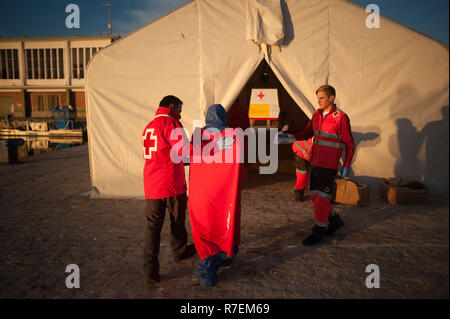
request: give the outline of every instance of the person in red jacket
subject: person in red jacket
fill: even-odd
[[[250,127],[250,122],[248,114],[248,110],[243,107],[240,103],[237,97],[235,101],[227,112],[227,121],[226,126],[232,128],[241,128],[243,132]],[[244,136],[244,161],[246,162],[248,158],[247,149],[248,151],[248,136]]]
[[[297,140],[306,140],[314,136],[314,141],[311,153],[310,190],[310,196],[314,206],[315,218],[315,223],[311,235],[303,241],[303,245],[313,245],[321,241],[324,235],[331,236],[336,231],[344,225],[343,221],[339,215],[334,212],[331,204],[331,200],[336,188],[335,179],[339,165],[340,158],[343,157],[343,166],[340,172],[341,177],[347,177],[349,173],[349,169],[354,151],[354,143],[349,118],[346,114],[336,107],[334,102],[336,95],[335,89],[329,85],[323,85],[317,89],[316,93],[319,106],[318,110],[314,113],[312,118],[303,131],[294,135]]]
[[[227,112],[227,126],[231,128],[240,128],[244,131],[248,128],[250,127],[250,122],[248,114],[248,112],[240,103],[238,97]]]
[[[185,174],[183,162],[175,163],[171,158],[171,153],[175,144],[181,144],[189,146],[189,141],[184,134],[172,141],[171,134],[174,129],[182,129],[182,125],[179,121],[183,103],[179,98],[170,95],[162,98],[154,118],[145,128],[142,135],[143,153],[145,161],[143,172],[144,188],[146,200],[146,231],[144,247],[144,274],[148,283],[153,284],[160,281],[159,268],[160,235],[164,220],[166,207],[169,211],[171,225],[170,229],[171,237],[170,245],[176,260],[181,260],[191,257],[196,253],[194,245],[187,245],[187,233],[185,225],[187,202]]]

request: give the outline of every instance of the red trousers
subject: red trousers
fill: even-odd
[[[295,155],[296,178],[296,182],[295,189],[299,190],[308,188],[308,174],[310,166],[310,164],[308,161],[297,155]]]
[[[295,189],[299,190],[306,189],[308,186],[308,171],[304,172],[299,172],[297,169],[296,174],[296,182]]]

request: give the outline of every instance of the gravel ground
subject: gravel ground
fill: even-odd
[[[231,266],[220,269],[218,286],[206,289],[200,286],[193,273],[199,256],[180,262],[173,261],[169,245],[169,218],[166,219],[162,233],[161,252],[161,282],[155,286],[148,287],[143,279],[142,262],[145,200],[89,200],[90,181],[87,145],[27,158],[17,165],[0,164],[0,298],[286,298],[449,298],[449,212],[448,197],[434,196],[429,204],[392,206],[373,196],[368,207],[336,205],[336,209],[345,221],[345,226],[332,237],[315,246],[309,247],[302,246],[301,242],[310,232],[313,222],[313,209],[309,200],[302,203],[293,201],[294,174],[282,174],[260,176],[250,169],[242,193],[242,241],[240,252]],[[65,284],[68,275],[65,271],[68,264],[77,264],[80,269],[80,289],[68,289]],[[378,265],[380,272],[380,288],[368,289],[365,284],[367,275],[366,266],[370,264]],[[190,227],[187,221],[190,242]]]

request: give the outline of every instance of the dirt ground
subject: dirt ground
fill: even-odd
[[[233,265],[219,270],[219,281],[216,287],[207,289],[200,286],[193,272],[199,256],[178,263],[173,260],[169,246],[169,218],[166,219],[162,233],[161,254],[161,282],[156,286],[150,287],[145,284],[142,269],[145,200],[89,200],[90,181],[87,145],[26,159],[18,165],[0,165],[0,298],[269,298],[449,298],[449,210],[448,197],[434,196],[429,204],[392,206],[372,195],[370,204],[366,207],[336,205],[336,211],[344,218],[345,226],[332,237],[315,246],[309,247],[302,246],[301,242],[310,232],[313,222],[313,212],[310,200],[300,203],[293,201],[294,174],[259,175],[250,170],[242,193],[242,245]],[[80,289],[68,289],[65,284],[68,275],[65,271],[68,264],[78,264],[80,271]],[[378,265],[380,273],[380,288],[367,289],[366,284],[366,267],[370,264]],[[190,242],[190,227],[187,221]]]

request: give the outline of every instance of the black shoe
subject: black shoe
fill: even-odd
[[[238,254],[239,250],[239,248],[236,244],[236,246],[234,246],[234,253],[232,257],[228,257],[226,252],[225,251],[221,251],[215,255],[219,256],[217,257],[220,257],[219,264],[220,267],[225,267],[231,265],[232,261],[233,263],[234,257]]]
[[[194,244],[189,244],[191,245],[187,245],[185,250],[182,254],[175,257],[176,260],[179,261],[183,260],[188,259],[196,254],[196,252],[197,252]]]
[[[328,228],[325,233],[326,236],[332,236],[336,231],[344,226],[344,223],[340,216],[337,214],[336,214],[333,216],[330,215],[328,219],[329,220],[329,224]]]
[[[302,202],[304,201],[304,189],[295,189],[294,191],[295,201]]]
[[[303,240],[303,245],[308,246],[310,245],[314,245],[318,243],[323,239],[325,231],[326,231],[326,227],[321,227],[317,225],[315,225],[312,230],[312,232],[310,236]]]
[[[209,256],[201,260],[200,261],[195,270],[194,273],[199,279],[200,285],[204,287],[211,287],[216,286],[218,278],[217,277],[217,273],[219,269],[221,261],[219,256],[213,255],[214,256]]]

